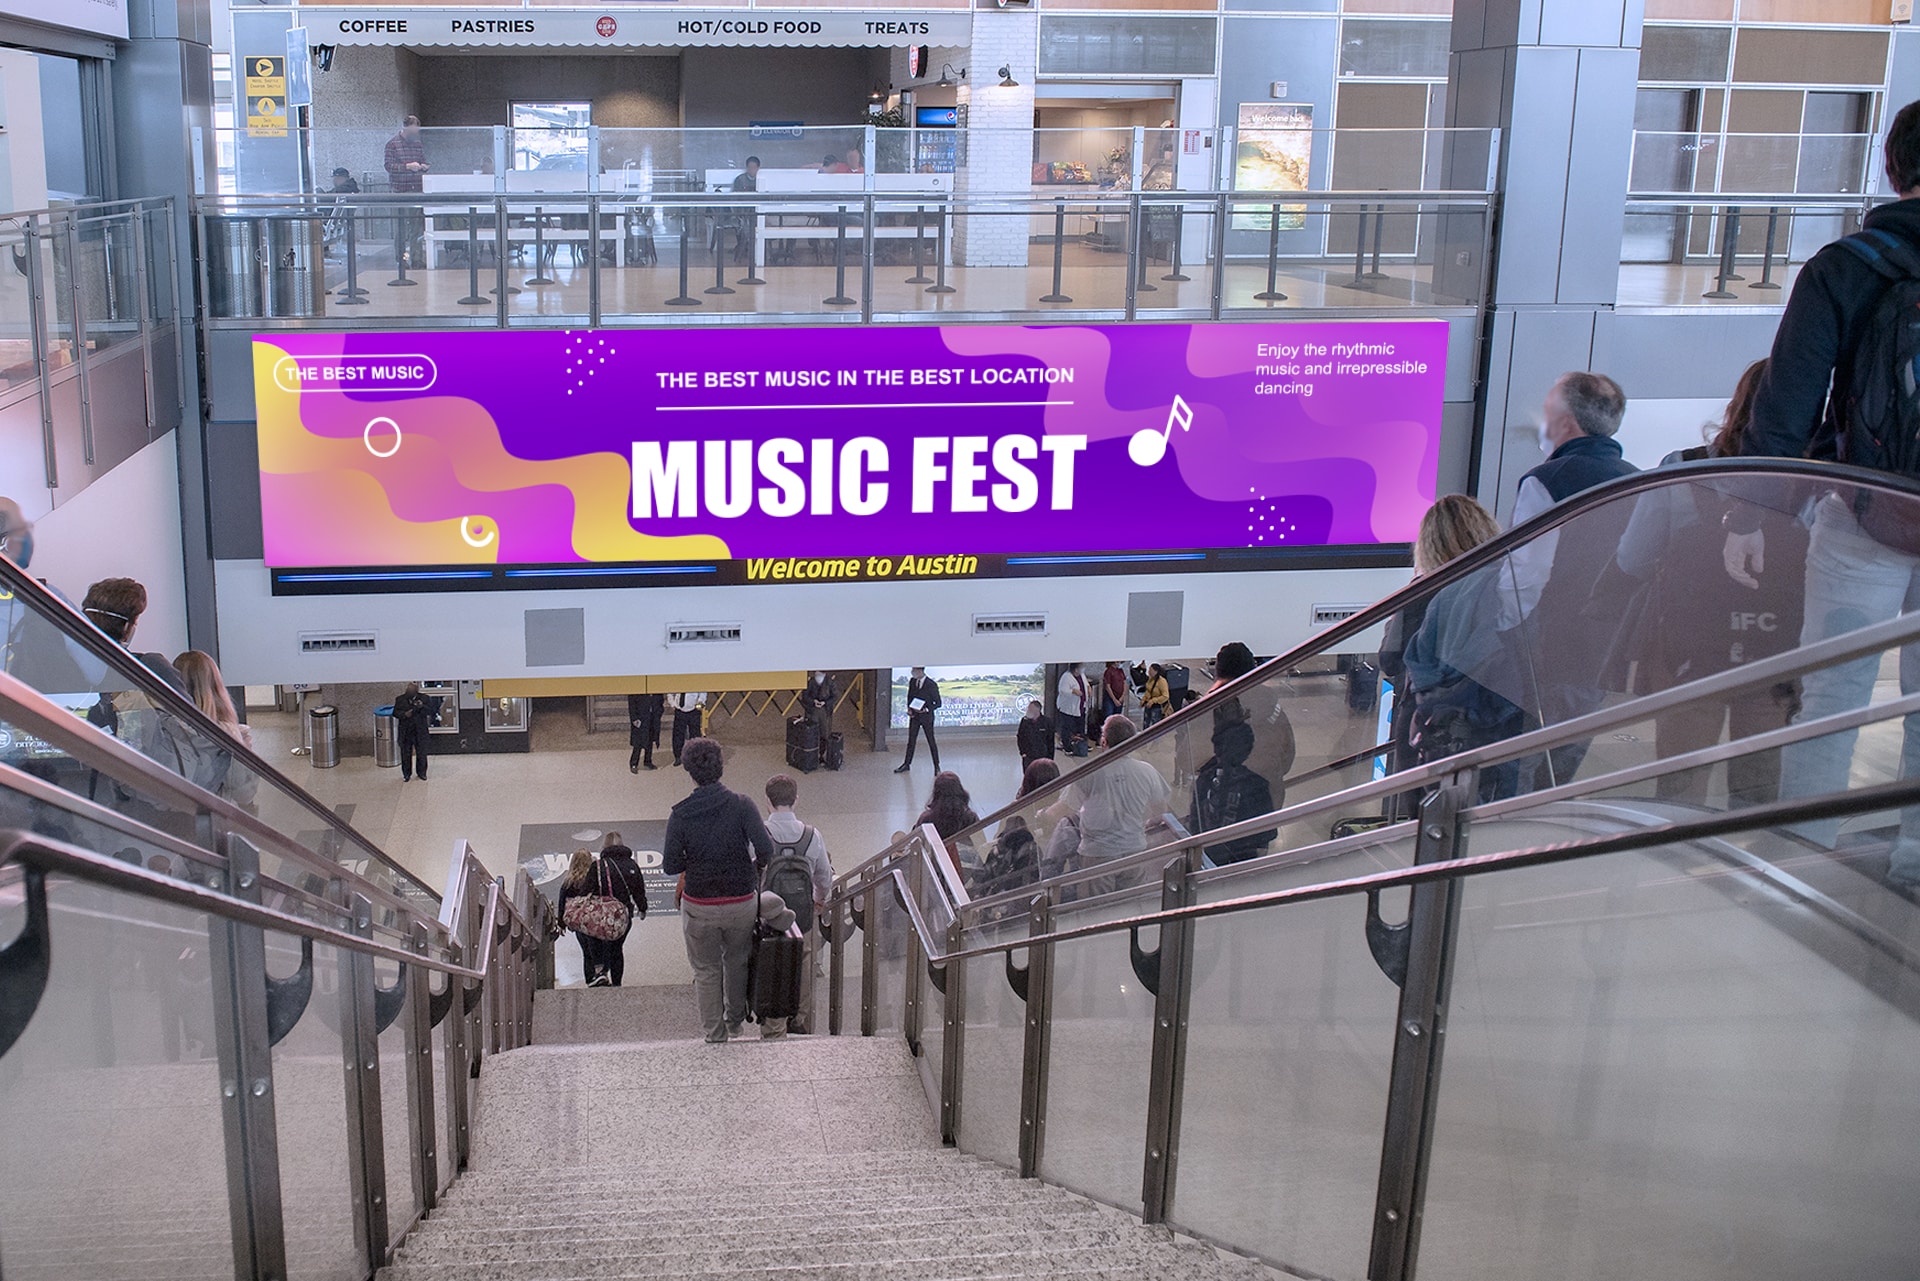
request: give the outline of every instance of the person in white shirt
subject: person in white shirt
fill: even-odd
[[[1083,867],[1120,858],[1148,848],[1147,828],[1166,814],[1172,790],[1157,769],[1145,760],[1132,757],[1104,761],[1087,769],[1065,793],[1066,805],[1077,807],[1079,836],[1078,865]],[[1114,715],[1103,723],[1102,746],[1115,750],[1139,731],[1125,715]],[[1140,882],[1142,877],[1131,875],[1094,882],[1082,891],[1088,896]]]
[[[1061,752],[1076,753],[1076,743],[1086,738],[1086,719],[1088,696],[1088,686],[1080,663],[1070,663],[1061,674],[1056,689],[1056,728]]]
[[[795,911],[802,927],[807,950],[802,970],[799,1014],[788,1020],[786,1031],[803,1035],[811,1032],[820,925],[832,887],[834,873],[823,834],[798,818],[794,810],[798,790],[795,778],[779,773],[769,778],[764,790],[771,809],[765,824],[776,848],[766,870],[762,888],[778,891],[776,883],[784,880],[781,859],[787,849],[796,847],[806,860],[811,880],[811,912]],[[796,908],[790,900],[787,907]]]
[[[703,692],[689,692],[672,695],[668,700],[673,712],[672,748],[674,765],[679,767],[684,746],[687,741],[703,736],[703,709],[707,695]]]

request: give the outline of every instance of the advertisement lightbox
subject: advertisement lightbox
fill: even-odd
[[[1277,324],[832,328],[260,334],[254,340],[265,563],[276,570],[488,566],[520,579],[590,575],[595,567],[703,567],[709,581],[865,581],[1043,569],[1097,558],[1189,562],[1220,553],[1407,544],[1435,493],[1447,331],[1444,321]]]

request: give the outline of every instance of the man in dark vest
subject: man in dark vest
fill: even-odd
[[[665,699],[662,693],[632,694],[627,696],[631,748],[630,771],[637,774],[640,768],[655,769],[652,754],[657,745],[662,721]]]

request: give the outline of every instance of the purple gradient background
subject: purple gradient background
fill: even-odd
[[[302,393],[302,425],[314,436],[354,435],[376,413],[408,422],[408,403],[423,397],[470,399],[491,415],[509,454],[534,461],[608,452],[630,459],[633,441],[876,436],[890,447],[889,505],[876,516],[766,516],[756,506],[743,516],[629,522],[646,534],[718,536],[734,557],[922,554],[1022,554],[1409,542],[1435,493],[1447,335],[1445,321],[1274,324],[718,329],[261,335],[291,355],[425,353],[439,366],[434,387],[419,393]],[[913,437],[1086,434],[1089,446],[1077,459],[1074,512],[1049,511],[1044,470],[1039,505],[1024,514],[910,512]],[[662,390],[657,373],[719,370],[1039,367],[1044,363],[1076,367],[1073,384]],[[1426,374],[1368,378],[1318,376],[1312,398],[1254,395],[1257,343],[1392,342],[1396,359],[1422,359]],[[489,494],[486,509],[501,513],[501,562],[567,559],[574,494],[560,485]],[[1166,459],[1146,470],[1128,459],[1127,440],[1140,428],[1162,429],[1176,393],[1193,407],[1192,430],[1174,433]],[[473,496],[451,485],[447,493],[412,492],[394,506],[404,520],[446,520],[477,509]],[[328,514],[301,510],[282,486],[264,520],[311,528]],[[660,405],[794,405],[779,411],[659,412]],[[1047,400],[1046,406],[980,408],[985,400]],[[828,408],[853,402],[885,408]]]

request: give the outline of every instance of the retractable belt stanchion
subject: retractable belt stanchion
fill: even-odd
[[[1763,263],[1762,279],[1749,287],[1754,290],[1777,291],[1781,289],[1781,285],[1773,281],[1772,276],[1778,226],[1781,212],[1778,206],[1769,208]]]
[[[1052,292],[1038,300],[1047,303],[1071,303],[1073,298],[1063,293],[1064,202],[1056,202],[1053,241]]]
[[[694,306],[703,305],[700,299],[690,296],[688,276],[689,272],[688,249],[688,216],[683,208],[680,219],[679,244],[679,295],[666,301],[667,306]]]
[[[732,295],[735,291],[726,285],[724,280],[726,240],[727,227],[725,222],[716,216],[714,223],[714,285],[702,291],[709,295]]]
[[[932,279],[926,275],[923,263],[923,246],[926,205],[919,205],[916,210],[915,231],[912,247],[912,262],[915,273],[903,283],[918,284],[932,283]]]
[[[542,286],[556,283],[555,279],[545,276],[546,250],[544,238],[544,219],[542,207],[536,206],[534,210],[536,263],[534,276],[526,279],[524,283],[529,286]]]
[[[1374,223],[1370,259],[1370,267],[1366,277],[1371,280],[1386,280],[1389,276],[1381,270],[1382,246],[1382,235],[1386,205],[1378,202],[1374,207]]]
[[[468,295],[458,300],[458,305],[481,306],[492,305],[492,300],[480,292],[478,284],[478,274],[477,253],[478,247],[477,224],[477,207],[469,206],[469,213],[467,247],[467,254],[469,262],[469,290]]]
[[[936,226],[935,263],[936,282],[924,291],[930,294],[948,294],[956,292],[956,288],[946,283],[947,254],[947,238],[948,206],[941,209]]]
[[[387,282],[388,287],[416,287],[420,282],[408,277],[407,273],[410,262],[411,246],[401,249],[397,255],[396,264],[396,277]]]
[[[1147,280],[1149,254],[1151,241],[1147,229],[1147,209],[1140,195],[1136,193],[1133,198],[1132,217],[1132,251],[1136,265],[1134,273],[1134,293],[1157,292],[1157,287]]]
[[[836,278],[835,295],[823,300],[826,305],[843,306],[855,305],[856,300],[846,295],[845,288],[845,267],[846,221],[847,207],[843,205],[839,207],[839,214],[835,240],[835,264]]]
[[[1359,220],[1356,232],[1354,259],[1354,275],[1346,287],[1362,290],[1371,290],[1374,286],[1365,277],[1365,257],[1368,221],[1371,206],[1362,204],[1359,208]]]
[[[757,210],[749,207],[743,210],[743,219],[742,227],[746,229],[748,250],[747,260],[748,268],[748,275],[734,282],[741,285],[761,285],[767,282],[757,274],[760,264],[761,250],[758,233],[759,225],[759,215]]]
[[[496,268],[496,283],[488,292],[498,295],[504,304],[504,297],[521,293],[521,288],[507,283],[506,272],[510,245],[505,199],[496,197],[494,217]]]
[[[1727,287],[1729,282],[1743,279],[1734,272],[1740,221],[1738,212],[1730,207],[1726,212],[1723,227],[1721,257],[1715,289],[1704,294],[1704,298],[1714,300],[1731,300],[1739,296]]]
[[[370,291],[357,285],[357,210],[348,210],[346,225],[346,243],[345,247],[347,275],[346,284],[337,294],[337,305],[366,305],[369,300],[367,296]]]
[[[1267,286],[1265,291],[1255,294],[1254,299],[1262,301],[1286,301],[1288,296],[1277,289],[1277,258],[1278,254],[1281,205],[1275,203],[1270,206],[1269,242],[1267,260]]]
[[[1167,282],[1186,282],[1192,279],[1182,272],[1182,247],[1184,212],[1184,203],[1174,205],[1173,233],[1171,251],[1171,268],[1168,274],[1163,275],[1160,279]]]

